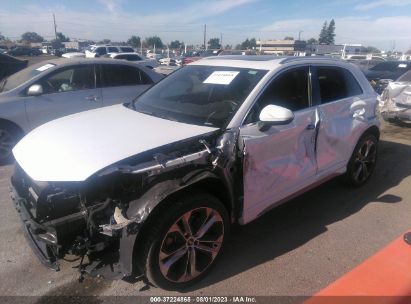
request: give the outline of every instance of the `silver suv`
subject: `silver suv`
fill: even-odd
[[[203,278],[219,257],[233,223],[246,224],[290,198],[340,174],[352,186],[362,186],[370,177],[376,164],[379,135],[379,122],[376,114],[377,96],[359,69],[351,64],[339,60],[310,58],[280,58],[260,56],[223,56],[203,59],[174,72],[144,93],[131,105],[117,105],[70,116],[47,123],[27,135],[13,150],[17,163],[16,170],[12,178],[13,192],[12,196],[34,248],[43,262],[51,268],[58,269],[58,261],[68,253],[88,258],[89,263],[80,265],[81,272],[115,278],[142,274],[153,284],[165,289],[183,289]]]

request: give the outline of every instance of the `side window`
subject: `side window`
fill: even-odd
[[[357,81],[349,71],[336,67],[318,67],[317,70],[318,83],[319,87],[321,102],[322,104],[327,103],[346,98],[362,94],[362,90],[360,86]]]
[[[95,82],[94,65],[85,65],[65,69],[54,73],[43,78],[40,82],[43,88],[43,93],[48,94],[62,92],[77,91],[75,90],[95,89]]]
[[[134,49],[130,47],[120,47],[121,52],[134,52]]]
[[[108,52],[111,53],[118,53],[119,52],[117,47],[108,47]]]
[[[298,68],[287,71],[278,76],[265,90],[253,106],[245,121],[245,124],[254,123],[259,121],[259,115],[264,107],[271,104],[281,106],[294,111],[300,110],[309,107],[308,71],[309,72],[308,66],[303,68]]]
[[[146,84],[151,84],[152,82],[150,78],[143,72],[139,69],[134,67],[123,65],[103,65],[103,72],[104,85],[105,87],[124,86]]]
[[[98,47],[97,49],[96,47],[95,53],[101,56],[106,54],[107,52],[106,53],[106,48],[104,47]]]

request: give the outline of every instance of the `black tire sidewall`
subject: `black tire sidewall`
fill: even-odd
[[[370,178],[371,177],[376,165],[378,158],[378,140],[375,135],[369,133],[362,136],[355,147],[355,148],[349,162],[347,167],[347,171],[345,177],[347,183],[355,187],[359,187],[367,183]],[[375,161],[371,169],[371,171],[367,179],[361,182],[356,181],[353,175],[354,175],[354,171],[355,159],[357,154],[359,150],[367,140],[371,140],[374,142],[376,151],[376,156]]]
[[[153,234],[150,239],[154,241],[150,245],[146,259],[146,276],[150,282],[163,289],[168,290],[183,290],[193,285],[202,279],[218,261],[229,233],[229,217],[226,209],[224,206],[218,199],[211,195],[206,193],[197,193],[193,195],[181,197],[175,202],[171,202],[168,204],[168,208],[163,208],[165,212],[161,212],[161,221],[157,221],[158,228]],[[159,254],[163,239],[171,226],[185,213],[196,208],[209,207],[219,212],[223,220],[224,230],[224,236],[220,251],[212,263],[204,272],[194,279],[188,282],[178,283],[167,280],[161,273],[158,261]]]
[[[0,123],[0,130],[4,130],[7,132],[13,137],[15,144],[17,144],[17,143],[22,136],[21,131],[13,125],[5,123]],[[0,155],[0,165],[8,164],[14,160],[13,154],[11,153],[6,157],[1,157]]]

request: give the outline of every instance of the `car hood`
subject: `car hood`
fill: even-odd
[[[182,140],[216,131],[216,128],[187,124],[159,118],[137,112],[122,105],[117,105],[79,113],[61,118],[47,123],[37,128],[24,137],[13,149],[14,157],[22,169],[33,179],[39,181],[83,181],[98,171],[112,164],[145,151]]]

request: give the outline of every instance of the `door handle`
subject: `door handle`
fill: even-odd
[[[98,97],[94,95],[91,95],[84,98],[87,100],[90,101],[97,101],[98,99]]]
[[[315,125],[313,124],[309,124],[306,126],[306,130],[314,130],[315,129]]]

